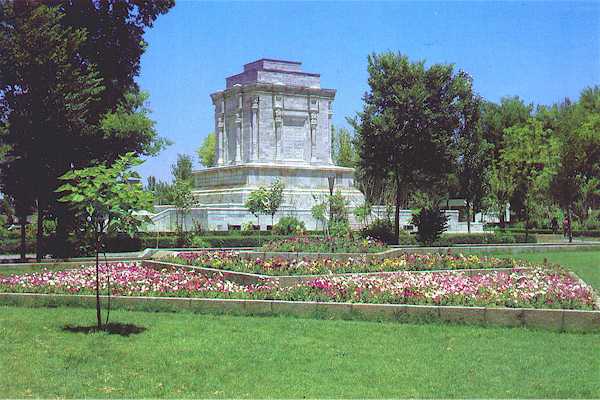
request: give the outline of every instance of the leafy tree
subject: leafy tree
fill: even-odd
[[[327,204],[325,201],[321,201],[314,204],[311,209],[311,214],[317,223],[317,229],[319,222],[325,231],[327,227]]]
[[[417,240],[422,244],[430,246],[446,231],[448,226],[447,217],[439,208],[422,208],[419,212],[415,213],[412,218],[411,223],[418,228],[417,236]]]
[[[362,205],[355,208],[354,210],[354,214],[361,224],[363,229],[364,229],[368,226],[372,212],[372,208],[371,204],[367,201],[365,201]]]
[[[558,140],[559,144],[557,173],[553,176],[551,184],[551,193],[553,198],[565,212],[570,227],[572,224],[572,214],[577,204],[581,204],[580,209],[581,217],[587,216],[587,210],[591,205],[591,199],[598,193],[600,186],[600,135],[600,87],[596,86],[592,88],[587,88],[582,92],[579,103],[565,107],[561,115],[558,130]],[[572,241],[572,233],[569,228],[569,241]]]
[[[38,1],[0,2],[0,48],[7,51],[0,52],[0,102],[9,103],[0,106],[0,121],[8,126],[19,144],[9,142],[13,156],[28,159],[33,179],[28,179],[36,188],[36,205],[38,209],[38,249],[42,248],[40,241],[44,218],[48,216],[58,220],[57,239],[66,240],[66,233],[75,223],[72,212],[57,200],[54,190],[58,185],[58,177],[71,168],[83,168],[96,161],[113,161],[131,150],[140,155],[154,155],[166,142],[158,137],[144,104],[147,97],[139,89],[134,79],[139,73],[140,57],[146,47],[143,37],[146,28],[151,26],[156,18],[173,6],[173,0],[154,0],[142,2],[135,0],[80,1],[48,0],[43,3]]]
[[[173,186],[169,183],[158,180],[153,176],[149,176],[147,180],[147,184],[146,189],[152,192],[154,200],[154,205],[164,205],[173,204],[174,200],[173,190]]]
[[[464,197],[466,203],[467,223],[468,232],[471,233],[472,209],[474,212],[474,205],[479,205],[484,197],[486,192],[486,187],[488,180],[488,169],[490,161],[488,154],[492,146],[484,139],[480,125],[480,99],[476,97],[464,99],[462,116],[458,133],[457,147],[458,153],[456,168],[456,176],[461,196]]]
[[[278,211],[280,207],[283,202],[283,191],[285,186],[278,177],[270,186],[267,192],[266,203],[266,209],[265,207],[266,214],[271,215],[272,221],[272,227],[274,224],[274,214]]]
[[[185,220],[194,204],[194,197],[192,191],[192,186],[189,181],[180,179],[175,182],[172,188],[173,204],[175,206],[176,216],[176,227],[178,234],[180,245],[184,245],[186,241],[185,236],[186,229],[185,224]]]
[[[178,154],[176,163],[171,165],[171,170],[173,177],[175,181],[184,181],[191,182],[193,177],[192,171],[193,165],[192,159],[189,155],[185,154]]]
[[[335,165],[345,167],[355,167],[357,160],[357,154],[354,148],[353,138],[349,131],[345,128],[340,128],[332,127],[332,146],[333,144],[332,152],[333,160]]]
[[[83,225],[87,227],[94,235],[95,241],[96,276],[96,306],[97,328],[102,329],[100,294],[99,255],[107,233],[126,232],[133,235],[147,219],[138,215],[136,211],[150,209],[152,202],[151,196],[149,192],[143,190],[142,185],[131,180],[140,178],[137,173],[130,171],[130,167],[138,165],[142,162],[135,157],[134,153],[128,153],[109,166],[105,164],[100,164],[82,169],[67,172],[60,179],[66,182],[56,190],[62,196],[58,201],[65,202],[73,209]],[[108,324],[108,313],[106,322]]]
[[[487,209],[497,214],[501,228],[505,228],[506,224],[505,216],[506,208],[510,201],[515,189],[515,182],[512,171],[512,168],[504,162],[498,160],[492,167],[489,172],[489,193],[484,201],[487,203]]]
[[[520,200],[522,207],[521,211],[524,217],[527,238],[530,224],[535,214],[547,197],[544,193],[548,191],[551,179],[555,172],[556,165],[557,143],[550,130],[544,130],[541,122],[532,118],[526,125],[505,129],[504,148],[501,153],[501,159],[508,165],[512,166],[511,170],[516,188],[519,188]]]
[[[265,187],[261,186],[260,187],[252,191],[249,195],[245,203],[245,207],[257,218],[257,224],[259,227],[258,233],[259,237],[259,244],[260,242],[260,214],[267,214],[269,191]]]
[[[470,78],[462,72],[455,73],[452,65],[435,64],[426,69],[424,61],[412,62],[404,55],[394,53],[372,54],[368,60],[369,90],[363,97],[363,109],[352,122],[357,135],[356,139],[360,160],[361,173],[377,182],[393,182],[395,209],[394,228],[397,239],[400,233],[399,212],[407,191],[415,187],[436,187],[445,179],[453,161],[453,141],[460,117],[460,99],[472,96]]]
[[[200,162],[204,167],[212,167],[216,165],[216,135],[213,131],[207,135],[207,136],[202,143],[201,147],[197,151]]]
[[[54,190],[58,185],[58,177],[71,167],[69,152],[81,150],[72,137],[90,136],[94,122],[90,109],[97,101],[102,90],[101,79],[94,66],[81,63],[79,53],[86,39],[86,31],[71,28],[65,29],[61,26],[62,14],[55,9],[43,5],[29,10],[15,10],[25,4],[5,2],[0,5],[0,48],[4,49],[0,54],[0,110],[4,112],[0,119],[6,133],[3,136],[4,145],[8,147],[7,162],[2,165],[3,192],[13,198],[19,213],[27,212],[34,204],[37,209],[37,236],[38,260],[42,258],[43,222],[56,198]],[[22,187],[23,183],[31,186],[31,192]]]
[[[494,160],[498,159],[504,144],[504,131],[509,128],[526,124],[532,114],[533,108],[533,104],[526,104],[517,96],[512,97],[503,97],[499,104],[487,101],[481,102],[481,121],[484,138],[493,146],[491,150],[491,155]]]

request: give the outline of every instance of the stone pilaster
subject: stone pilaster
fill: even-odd
[[[275,149],[274,159],[278,160],[282,157],[283,153],[283,140],[282,136],[283,130],[283,97],[280,93],[274,96],[273,106],[274,134],[274,151]]]
[[[310,162],[313,163],[318,161],[316,149],[316,145],[318,134],[318,118],[319,114],[318,103],[317,99],[309,97],[308,100],[309,108],[308,106],[309,116],[309,120],[310,128],[309,126],[310,136]]]
[[[225,125],[224,120],[224,113],[219,113],[217,120],[216,134],[217,136],[217,165],[223,165],[224,161],[224,129]]]
[[[332,123],[333,107],[333,103],[332,101],[328,101],[327,112],[327,131],[329,134],[329,143],[328,160],[327,160],[329,164],[333,164],[332,154],[333,148],[333,140]]]
[[[251,159],[253,161],[258,161],[259,159],[260,144],[259,127],[259,96],[255,96],[252,98],[251,113],[252,117],[251,122]]]
[[[242,129],[243,125],[243,99],[242,95],[239,95],[238,100],[238,104],[237,111],[235,116],[236,136],[236,146],[235,163],[239,163],[242,161],[241,156],[243,145],[242,141],[243,139]]]

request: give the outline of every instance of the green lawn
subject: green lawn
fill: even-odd
[[[115,311],[112,320],[145,326],[145,332],[127,337],[103,333],[89,334],[65,332],[61,328],[66,324],[93,324],[94,310],[73,308],[37,309],[0,307],[0,397],[321,397],[581,397],[600,398],[600,335],[570,334],[527,330],[441,325],[428,325],[299,319],[279,317],[263,318]]]

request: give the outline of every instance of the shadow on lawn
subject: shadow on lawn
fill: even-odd
[[[102,329],[98,329],[96,325],[90,326],[81,326],[65,325],[62,330],[74,333],[83,333],[87,334],[99,332],[105,332],[109,334],[115,334],[127,337],[133,334],[139,334],[145,331],[147,329],[145,327],[137,326],[132,324],[112,323],[102,325]]]

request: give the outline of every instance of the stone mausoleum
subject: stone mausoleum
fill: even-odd
[[[196,205],[186,220],[186,228],[191,229],[196,223],[206,230],[218,230],[239,229],[243,223],[258,224],[257,218],[247,211],[244,204],[251,191],[261,186],[268,186],[278,178],[285,184],[284,203],[275,217],[275,224],[281,216],[294,216],[303,221],[308,229],[315,229],[317,224],[310,214],[313,205],[324,200],[329,193],[329,181],[333,179],[335,192],[340,191],[347,200],[350,210],[364,202],[363,194],[353,186],[354,169],[335,166],[332,161],[332,117],[336,90],[321,88],[319,74],[303,72],[300,62],[266,59],[261,59],[245,65],[241,73],[226,78],[226,88],[211,95],[214,108],[217,167],[194,171],[194,194]],[[172,230],[175,225],[175,211],[172,206],[160,206],[153,218],[155,230]],[[271,216],[261,216],[259,224],[263,230],[271,225]]]

